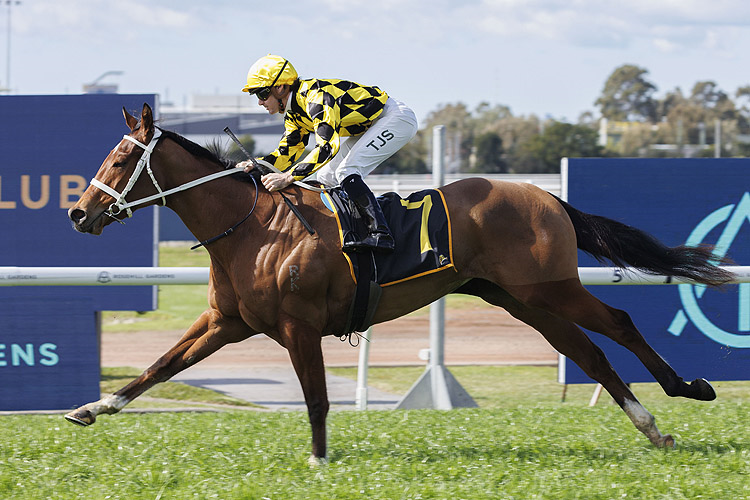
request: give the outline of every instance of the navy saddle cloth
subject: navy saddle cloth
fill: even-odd
[[[406,198],[402,198],[395,193],[389,192],[377,198],[395,240],[395,252],[391,254],[368,252],[368,259],[372,261],[373,268],[371,280],[382,286],[387,286],[453,267],[451,230],[449,214],[442,193],[434,188],[413,193]],[[353,204],[342,190],[336,189],[322,193],[324,203],[335,214],[339,227],[341,243],[367,234],[366,226]],[[359,259],[350,257],[357,254],[345,254],[349,260],[353,278],[357,281]]]

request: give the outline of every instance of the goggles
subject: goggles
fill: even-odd
[[[275,84],[283,72],[289,61],[285,60],[285,62],[273,81],[270,86],[257,88],[250,94],[256,95],[259,100],[265,101],[270,97],[272,89]]]

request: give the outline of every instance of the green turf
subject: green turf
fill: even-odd
[[[233,412],[213,414],[123,414],[102,417],[88,429],[71,426],[59,416],[3,416],[0,437],[0,498],[31,499],[111,498],[116,499],[186,498],[257,499],[408,499],[429,498],[603,499],[622,498],[673,499],[697,498],[718,499],[748,498],[750,494],[750,434],[746,429],[746,405],[732,402],[709,405],[686,401],[654,407],[660,427],[673,433],[679,443],[676,450],[654,449],[618,408],[608,404],[590,408],[583,405],[528,405],[505,409],[335,412],[329,416],[330,465],[314,470],[305,464],[309,449],[309,427],[304,412]]]
[[[550,367],[451,367],[452,372],[478,401],[480,409],[393,411],[334,411],[328,416],[329,466],[314,469],[307,466],[311,433],[305,412],[265,412],[226,410],[216,413],[124,413],[101,416],[93,427],[79,428],[64,421],[60,415],[0,416],[0,499],[136,498],[307,499],[451,499],[565,499],[569,498],[720,499],[750,498],[750,432],[746,427],[749,383],[716,383],[719,400],[707,403],[667,398],[652,384],[634,384],[634,391],[655,415],[662,432],[671,432],[679,444],[675,450],[657,450],[634,428],[622,411],[605,396],[595,408],[587,407],[591,386],[571,386],[566,403],[560,403],[561,390]],[[378,368],[371,371],[371,382],[400,392],[421,374],[421,368]],[[117,368],[104,371],[103,386],[118,385],[136,374],[132,369]],[[166,385],[162,397],[180,399],[181,392]],[[204,402],[205,392],[193,392],[185,399]],[[337,374],[353,375],[336,368]]]

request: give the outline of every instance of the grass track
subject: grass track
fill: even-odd
[[[449,411],[334,412],[329,419],[330,465],[318,470],[306,466],[310,430],[303,412],[232,412],[217,414],[123,414],[101,418],[93,427],[79,428],[65,423],[60,416],[5,416],[0,431],[0,498],[28,499],[115,498],[347,499],[488,498],[577,498],[596,499],[627,498],[672,499],[695,498],[727,499],[750,498],[750,435],[746,429],[746,407],[741,402],[705,406],[690,402],[662,404],[656,411],[661,427],[672,431],[680,444],[676,450],[656,450],[634,429],[620,410],[609,404],[591,408],[579,405],[531,405],[502,410],[468,409]]]

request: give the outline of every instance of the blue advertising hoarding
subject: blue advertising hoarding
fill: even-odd
[[[122,108],[139,113],[145,101],[155,108],[155,95],[105,95],[29,96],[0,96],[0,266],[154,266],[158,256],[154,208],[146,209],[123,226],[110,227],[99,238],[74,232],[66,212],[79,198],[111,149],[129,132],[122,115]],[[96,321],[96,310],[153,310],[156,306],[156,286],[112,287],[30,287],[0,287],[0,410],[56,409],[73,407],[99,397],[99,352]]]
[[[750,159],[568,159],[563,171],[568,201],[579,210],[608,217],[649,232],[669,246],[706,244],[716,246],[716,254],[729,256],[736,265],[750,265]],[[691,285],[607,285],[587,287],[596,297],[613,307],[627,311],[648,342],[687,380],[702,377],[712,380],[746,380],[750,375],[750,283],[728,285],[720,290]],[[615,369],[626,382],[654,382],[653,378],[632,353],[599,334],[587,332],[593,341],[602,348]],[[566,358],[560,367],[562,383],[588,383],[593,382],[571,361]],[[590,257],[579,251],[579,267],[600,266]]]

